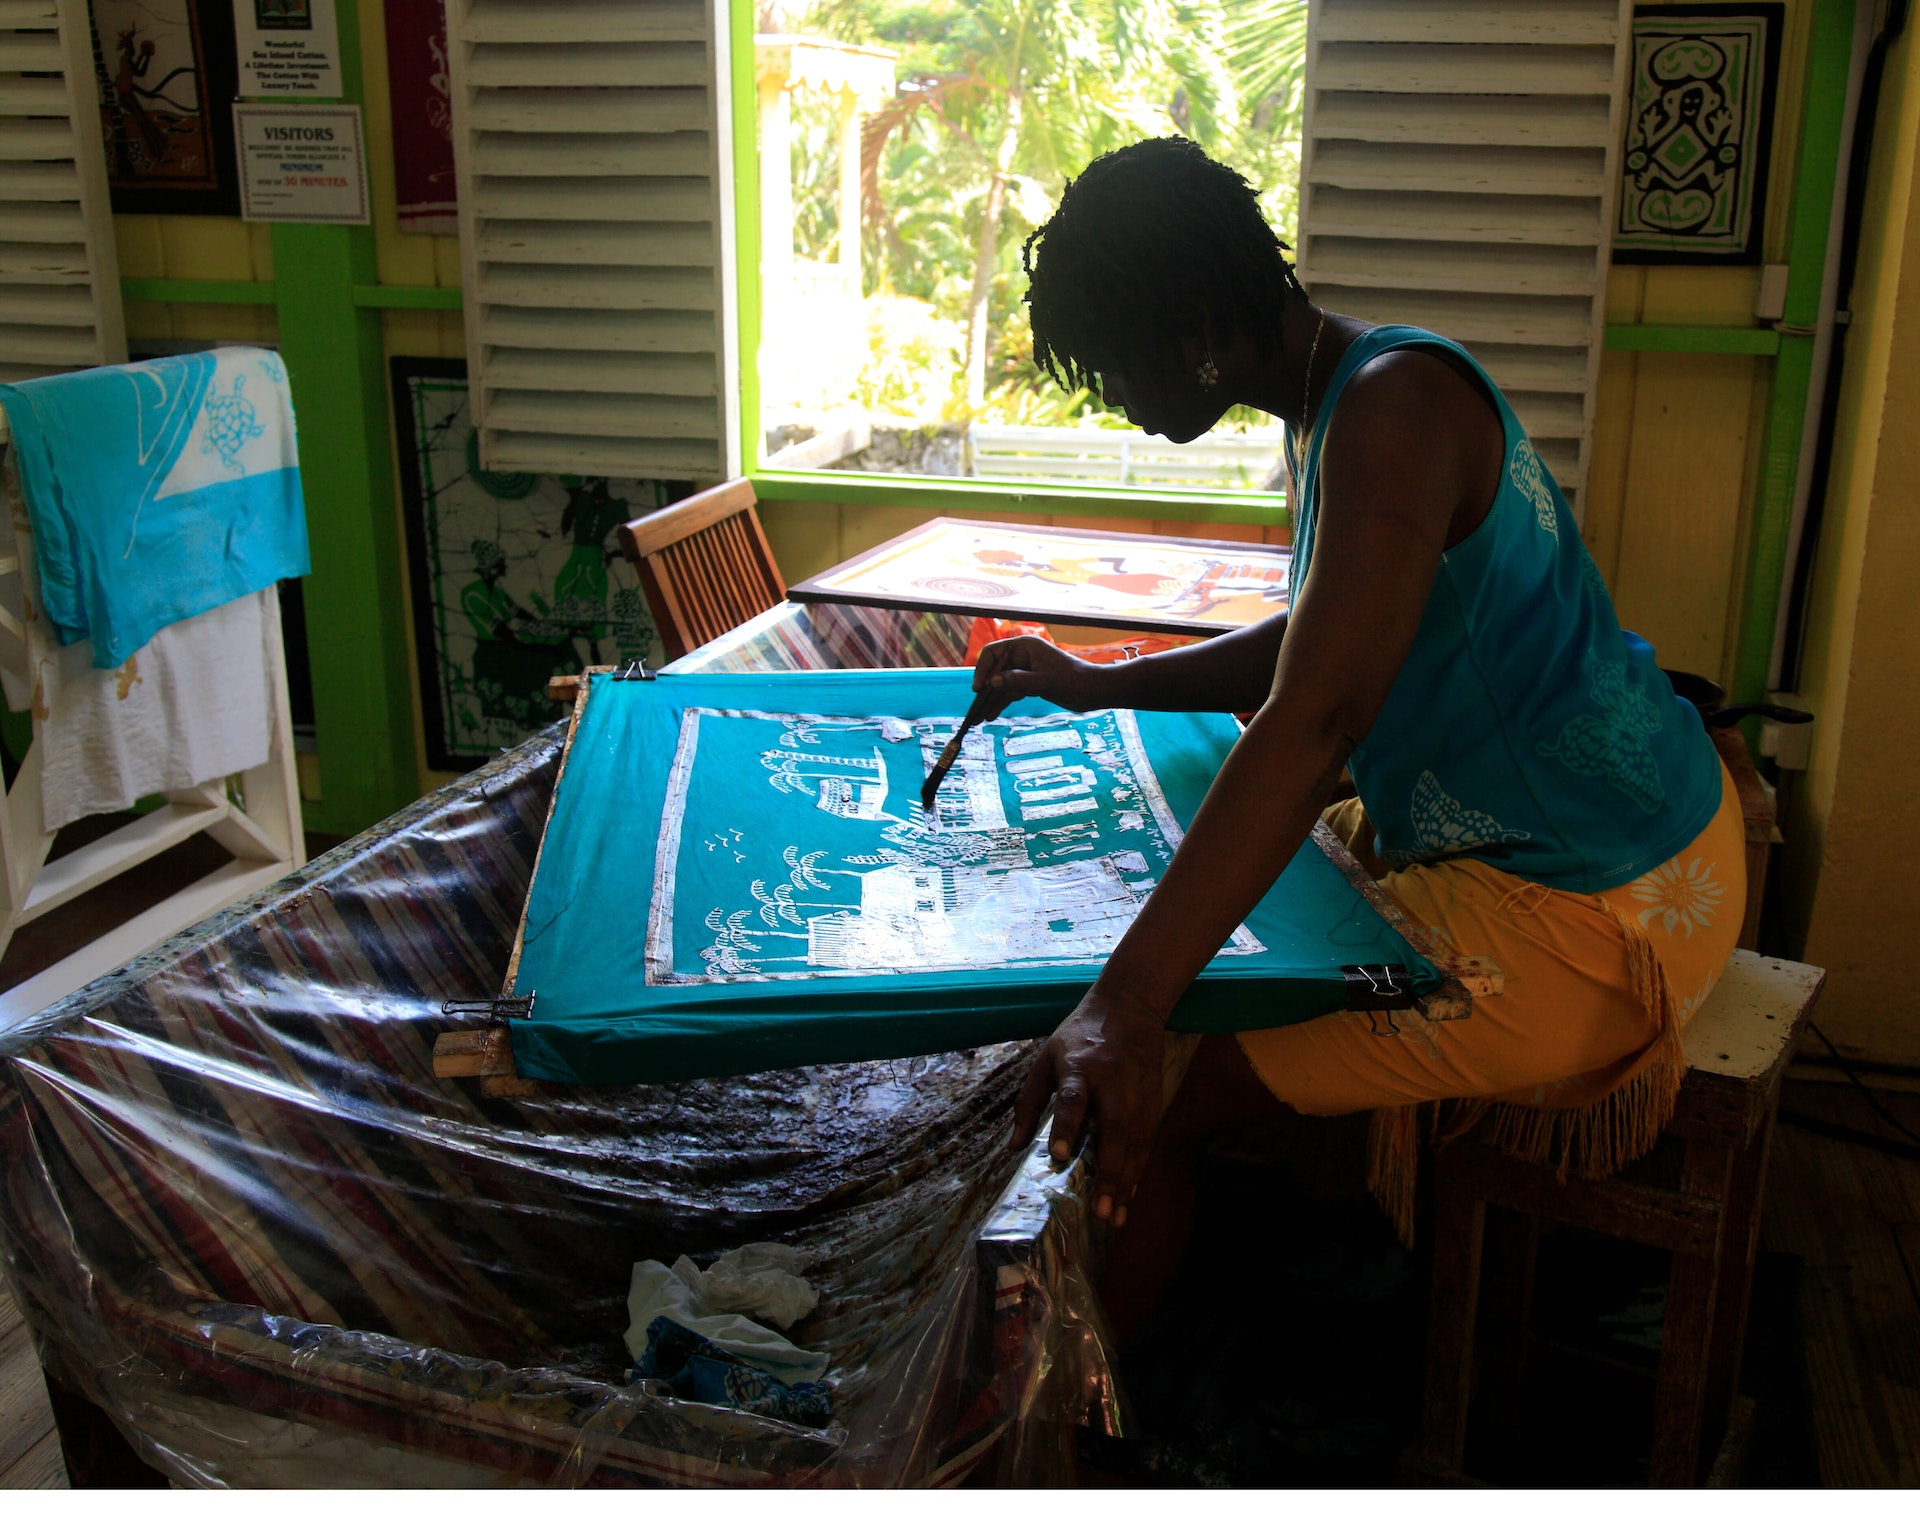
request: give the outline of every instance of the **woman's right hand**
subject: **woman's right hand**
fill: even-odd
[[[976,695],[990,696],[982,720],[992,720],[1014,701],[1033,695],[1070,711],[1085,711],[1109,703],[1099,693],[1111,668],[1080,659],[1038,636],[1020,636],[989,643],[977,661],[972,687]]]

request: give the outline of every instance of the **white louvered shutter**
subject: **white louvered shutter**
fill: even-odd
[[[0,0],[0,383],[127,359],[123,320],[86,0]]]
[[[1300,277],[1319,303],[1373,321],[1423,325],[1464,344],[1499,383],[1576,513],[1586,481],[1611,241],[1632,0],[1311,0],[1300,209]]]
[[[736,472],[730,352],[723,322],[723,289],[730,262],[732,214],[727,196],[726,28],[706,0],[447,0],[471,408],[487,469],[706,480]]]

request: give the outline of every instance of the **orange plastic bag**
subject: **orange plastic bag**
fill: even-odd
[[[1185,645],[1195,640],[1190,637],[1151,633],[1138,634],[1118,641],[1090,645],[1062,644],[1042,623],[1004,620],[991,617],[976,617],[973,621],[966,654],[968,664],[976,663],[982,651],[993,642],[1019,636],[1035,636],[1090,662],[1112,663],[1149,655]]]

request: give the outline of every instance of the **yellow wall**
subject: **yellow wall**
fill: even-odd
[[[1662,664],[1728,682],[1745,556],[1743,536],[1755,490],[1762,419],[1771,380],[1771,360],[1737,355],[1607,352],[1602,360],[1583,536],[1615,598],[1621,623],[1653,642]],[[1608,322],[1752,326],[1758,269],[1619,266],[1611,272]]]
[[[1844,1049],[1871,1059],[1920,1065],[1920,989],[1911,964],[1920,913],[1920,792],[1913,769],[1920,750],[1920,407],[1920,78],[1920,50],[1911,24],[1889,60],[1878,124],[1827,508],[1820,535],[1801,691],[1816,712],[1813,761],[1789,808],[1783,896],[1792,950],[1830,970],[1818,1022]]]
[[[1602,355],[1587,498],[1582,507],[1583,536],[1614,596],[1621,623],[1653,642],[1663,665],[1729,682],[1746,556],[1745,535],[1756,490],[1762,426],[1771,383],[1772,360],[1734,355],[1610,352]],[[1607,322],[1752,327],[1758,267],[1619,266],[1610,271]],[[1763,236],[1764,260],[1783,261],[1787,247],[1811,12],[1809,0],[1787,0]]]

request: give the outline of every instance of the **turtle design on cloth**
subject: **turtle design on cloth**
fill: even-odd
[[[1558,538],[1557,514],[1552,492],[1543,464],[1530,442],[1524,436],[1515,446],[1509,465],[1509,475],[1515,486],[1533,504],[1537,524],[1552,537]]]
[[[222,396],[214,386],[209,385],[205,406],[208,424],[201,452],[216,454],[226,468],[236,473],[245,472],[238,455],[246,444],[265,435],[265,428],[258,420],[255,407],[243,394],[246,375],[233,375],[231,395]]]
[[[1468,852],[1484,846],[1530,840],[1531,832],[1504,827],[1495,817],[1464,805],[1445,790],[1432,770],[1424,770],[1416,783],[1410,804],[1411,822],[1418,849],[1408,854],[1392,849],[1381,852],[1383,861],[1396,868]]]
[[[1658,810],[1666,795],[1648,739],[1662,729],[1661,713],[1641,690],[1628,684],[1625,662],[1597,661],[1590,666],[1591,695],[1603,714],[1575,716],[1563,729],[1557,744],[1539,744],[1541,755],[1555,757],[1576,773],[1605,780],[1650,815]]]

